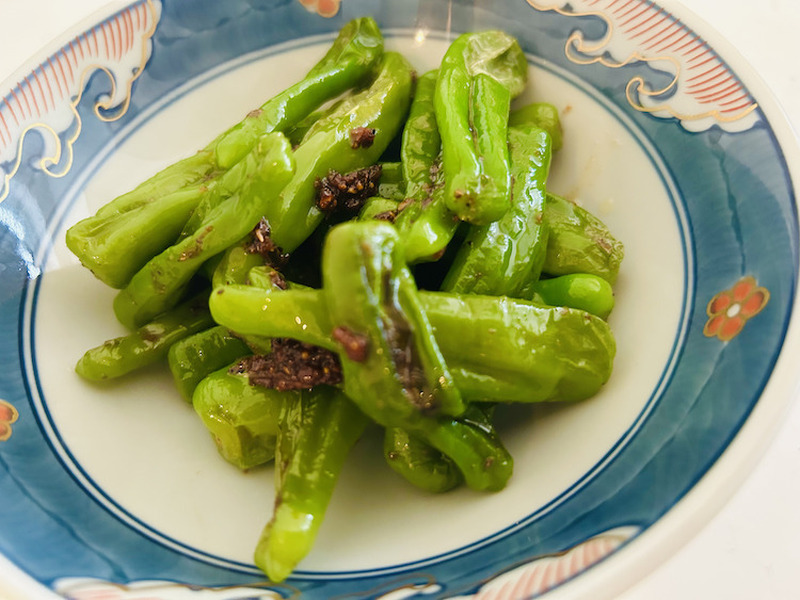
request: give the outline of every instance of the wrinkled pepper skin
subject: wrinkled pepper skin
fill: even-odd
[[[345,354],[341,356],[345,381],[345,391],[369,416],[382,415],[376,421],[383,424],[411,419],[421,415],[444,414],[456,416],[462,413],[465,407],[432,334],[432,328],[421,306],[413,278],[405,263],[397,231],[390,225],[376,221],[343,223],[329,231],[323,252],[323,292],[334,328],[344,328],[368,340],[364,362]],[[375,400],[374,410],[369,410],[362,401],[367,397]],[[353,373],[349,381],[346,374],[349,370]]]
[[[363,81],[381,58],[383,51],[383,38],[380,30],[372,17],[363,17],[352,20],[344,26],[328,52],[308,73],[305,78],[277,95],[221,136],[215,144],[216,161],[223,168],[229,168],[244,156],[262,134],[286,130],[299,122],[328,100],[334,98]]]
[[[272,228],[271,237],[285,252],[291,252],[310,236],[323,219],[323,215],[315,204],[315,182],[328,175],[330,170],[346,173],[374,164],[402,127],[411,100],[413,73],[412,67],[399,53],[387,52],[384,56],[377,76],[369,87],[358,94],[359,100],[350,111],[309,136],[293,151],[297,168],[295,174],[278,197],[266,208],[265,215]],[[375,129],[374,142],[368,147],[353,148],[349,132],[359,127]]]
[[[446,206],[461,219],[474,224],[485,224],[499,219],[509,207],[511,181],[508,162],[508,153],[504,145],[506,137],[510,100],[521,92],[527,82],[527,61],[515,38],[499,31],[486,31],[463,34],[450,45],[442,61],[436,86],[435,100],[436,118],[442,140]]]
[[[264,571],[273,583],[285,580],[311,549],[334,491],[335,486],[350,450],[361,436],[368,422],[366,418],[345,395],[335,388],[321,386],[312,390],[302,392],[299,396],[284,402],[280,417],[280,429],[276,455],[276,489],[275,508],[272,518],[263,530],[254,553],[255,564]]]
[[[419,297],[446,362],[464,399],[509,402],[569,401],[587,398],[597,393],[610,376],[616,348],[612,333],[606,321],[582,311],[561,307],[546,307],[529,301],[499,297],[419,291]],[[333,327],[320,290],[291,290],[268,293],[244,286],[220,287],[212,293],[209,304],[214,320],[240,334],[293,338],[334,351],[342,350],[330,336]]]
[[[177,239],[191,213],[201,199],[209,181],[213,181],[247,154],[262,134],[289,129],[320,105],[359,84],[370,74],[382,55],[383,42],[381,33],[373,19],[367,17],[354,20],[344,26],[329,51],[301,81],[275,96],[249,115],[244,121],[216,138],[204,149],[167,167],[129,192],[113,200],[98,210],[96,214],[81,221],[67,231],[67,246],[100,280],[117,289],[124,287],[139,268]]]
[[[550,136],[552,143],[552,151],[556,152],[563,147],[563,131],[558,110],[554,105],[547,103],[533,103],[511,111],[509,117],[509,127],[521,127],[531,125],[538,127],[546,131]]]
[[[546,184],[551,158],[551,140],[549,134],[535,125],[510,129],[508,138],[514,182],[512,206],[499,220],[484,226],[471,226],[442,284],[443,291],[517,297],[525,297],[524,290],[539,278],[546,254],[550,227],[544,219]]]
[[[78,362],[75,369],[78,374],[87,380],[100,381],[116,378],[164,359],[173,344],[191,335],[214,326],[207,304],[208,292],[202,292],[167,312],[128,335],[110,340],[95,348],[88,350]]]
[[[295,392],[281,392],[263,387],[250,385],[247,375],[230,372],[230,364],[203,377],[192,394],[192,406],[210,433],[220,455],[228,462],[240,469],[247,470],[266,463],[273,459],[279,430],[279,417],[284,403],[293,401],[299,394]]]
[[[393,470],[414,486],[425,491],[433,493],[442,493],[455,488],[463,482],[463,476],[454,462],[441,452],[423,440],[398,427],[393,427],[385,429],[383,451],[386,462]]]
[[[237,359],[251,354],[249,347],[239,338],[232,335],[225,327],[215,326],[187,337],[173,344],[169,349],[167,359],[176,386],[184,399],[190,401],[198,383],[209,374],[228,365]]]
[[[294,172],[294,162],[289,142],[281,133],[264,135],[258,145],[261,149],[253,155],[253,163],[247,183],[240,192],[222,202],[210,211],[193,235],[184,239],[150,260],[115,297],[114,310],[119,322],[131,328],[146,322],[178,302],[186,286],[204,262],[237,243],[254,228],[264,213],[266,206],[273,201]]]
[[[611,233],[606,225],[588,211],[574,203],[553,194],[549,194],[546,201],[545,220],[550,224],[550,233],[543,272],[552,276],[565,275],[575,273],[587,273],[603,278],[612,285],[615,283],[624,254],[624,246]]]
[[[438,69],[423,74],[418,81],[401,142],[401,162],[406,189],[404,207],[397,217],[395,224],[403,239],[406,261],[410,264],[434,260],[439,257],[455,233],[459,220],[446,206],[443,174],[441,170],[441,138],[436,120],[434,100],[438,75]]]
[[[615,301],[612,286],[604,279],[595,275],[578,273],[540,280],[533,287],[533,291],[542,303],[552,306],[563,306],[583,310],[604,319],[608,317],[614,307]]]

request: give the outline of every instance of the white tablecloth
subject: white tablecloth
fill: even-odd
[[[726,505],[698,534],[673,556],[621,596],[619,600],[713,600],[792,600],[800,598],[800,406],[795,401],[772,444],[754,471]],[[771,0],[759,3],[728,0],[683,0],[684,4],[709,23],[735,46],[756,69],[783,105],[796,130],[800,132],[800,64],[793,43],[798,37],[800,26],[800,3],[795,0]],[[107,0],[0,0],[0,80],[5,79],[26,59],[55,37],[105,4]]]

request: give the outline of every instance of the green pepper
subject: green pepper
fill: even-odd
[[[240,469],[246,470],[263,464],[273,459],[279,430],[279,418],[283,405],[294,400],[300,393],[279,391],[249,384],[248,376],[232,370],[234,363],[210,373],[199,382],[192,395],[192,402],[194,409],[210,433],[220,455],[226,460]]]
[[[519,127],[529,125],[534,125],[544,130],[550,135],[552,142],[552,151],[556,152],[562,148],[563,144],[563,131],[558,110],[554,105],[547,103],[540,102],[534,103],[512,110],[509,116],[509,127]]]
[[[367,419],[339,390],[321,385],[284,403],[280,417],[280,428],[276,457],[276,496],[273,516],[262,532],[254,554],[255,563],[274,582],[280,582],[287,578],[298,564],[310,551],[321,524],[347,456],[366,427]]]
[[[534,292],[543,303],[553,306],[564,306],[584,310],[601,318],[606,319],[611,312],[615,303],[612,286],[604,279],[595,275],[578,273],[540,280],[533,287]]]
[[[265,215],[272,229],[271,236],[275,243],[287,252],[292,252],[313,232],[324,217],[315,204],[315,183],[333,170],[344,174],[374,164],[401,127],[409,105],[412,86],[412,67],[401,55],[389,51],[384,55],[378,75],[370,86],[358,94],[358,101],[350,111],[307,137],[294,152],[296,172],[275,201],[266,207]],[[350,132],[359,127],[375,129],[374,142],[368,147],[353,148]]]
[[[304,118],[329,99],[333,98],[362,81],[371,71],[382,55],[383,49],[383,39],[379,28],[372,17],[361,17],[351,21],[344,26],[328,52],[308,73],[304,79],[280,93],[256,111],[249,113],[245,119],[220,136],[215,146],[217,163],[224,168],[229,168],[241,159],[264,132],[284,131]]]
[[[572,202],[553,194],[548,194],[545,206],[545,219],[550,226],[550,233],[543,271],[546,274],[554,276],[576,273],[589,273],[604,279],[613,285],[616,280],[624,252],[624,245],[614,237],[604,223],[585,209]]]
[[[527,402],[585,399],[596,393],[609,378],[615,352],[615,342],[608,324],[600,318],[580,310],[563,307],[546,307],[529,301],[499,297],[419,291],[419,300],[432,328],[447,365],[464,399]],[[309,289],[266,292],[244,286],[231,285],[218,288],[211,295],[209,305],[215,320],[238,334],[289,337],[334,351],[342,351],[331,335],[333,325],[325,307],[324,291]]]
[[[182,339],[210,327],[214,324],[209,313],[207,305],[208,291],[196,295],[128,335],[110,340],[95,348],[88,350],[78,362],[75,369],[78,374],[86,379],[98,381],[116,378],[164,359],[172,345]]]
[[[224,327],[216,326],[187,337],[173,344],[169,349],[167,358],[169,367],[178,390],[187,401],[191,401],[193,393],[198,383],[209,374],[229,364],[235,360],[251,353],[249,348],[245,342],[232,334]]]
[[[508,138],[514,182],[512,207],[500,220],[481,226],[471,226],[442,284],[442,291],[524,297],[523,291],[538,279],[545,259],[549,229],[548,223],[544,220],[545,190],[551,156],[551,140],[547,132],[535,126],[509,128]]]
[[[463,34],[450,45],[441,63],[435,97],[436,119],[442,139],[446,206],[462,219],[475,224],[486,224],[500,218],[509,208],[511,182],[506,138],[510,99],[521,92],[527,80],[527,62],[518,42],[508,34],[498,31]]]
[[[392,416],[377,420],[381,422],[411,418],[420,414],[460,414],[465,409],[460,394],[452,382],[448,369],[432,335],[432,329],[420,304],[416,286],[403,258],[397,231],[388,224],[373,221],[343,223],[329,232],[323,252],[323,291],[334,328],[344,329],[367,338],[369,347],[363,363],[348,355],[342,358],[345,374],[349,364],[360,376],[345,385],[347,391],[358,386],[360,399],[366,395],[365,390],[374,387],[373,395],[380,398],[378,412]],[[349,394],[365,412],[369,413],[353,394]],[[396,375],[386,378],[386,368]]]
[[[115,288],[123,288],[136,271],[151,258],[169,246],[177,238],[208,184],[246,155],[262,134],[289,129],[317,107],[361,82],[372,71],[382,54],[382,36],[373,18],[365,17],[351,21],[344,26],[328,52],[301,81],[283,91],[249,114],[244,121],[217,137],[201,151],[169,166],[135,188],[100,208],[96,214],[81,221],[69,229],[66,236],[67,246],[100,280]]]
[[[282,133],[264,135],[258,144],[258,151],[250,155],[252,163],[246,185],[237,193],[213,208],[192,236],[184,239],[150,260],[117,295],[114,301],[114,309],[118,319],[126,326],[133,327],[145,322],[176,304],[190,280],[205,261],[237,243],[256,226],[269,205],[291,177],[294,167],[290,145]]]
[[[428,492],[439,493],[451,490],[463,482],[463,476],[455,463],[441,452],[418,437],[399,427],[390,427],[385,430],[383,448],[385,460],[390,467],[413,485]]]

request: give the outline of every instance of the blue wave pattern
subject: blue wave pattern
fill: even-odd
[[[693,486],[723,452],[753,408],[779,353],[796,287],[798,232],[794,229],[796,205],[785,162],[766,118],[745,133],[727,134],[715,129],[690,135],[675,121],[656,119],[629,107],[624,92],[630,73],[573,64],[563,55],[564,41],[575,26],[574,20],[554,13],[538,13],[521,2],[494,2],[491,6],[455,0],[450,16],[454,32],[497,26],[518,37],[526,50],[581,78],[622,109],[656,146],[678,185],[689,223],[695,260],[693,302],[686,317],[689,327],[672,378],[636,436],[581,490],[549,512],[526,523],[502,539],[419,570],[384,575],[344,574],[329,580],[296,578],[289,583],[306,598],[373,598],[404,585],[424,586],[434,580],[440,586],[432,598],[471,593],[485,580],[533,558],[562,552],[603,531],[622,526],[649,528]],[[29,405],[30,391],[22,362],[22,307],[41,269],[35,260],[59,203],[95,152],[154,101],[188,81],[234,58],[296,37],[334,32],[352,17],[372,13],[384,28],[424,26],[442,29],[448,2],[374,2],[347,0],[336,17],[327,20],[310,14],[294,0],[164,1],[150,61],[136,82],[128,114],[113,124],[85,120],[86,128],[75,146],[75,163],[71,173],[58,181],[21,168],[13,190],[0,209],[0,359],[7,365],[19,365],[0,380],[0,397],[12,402],[21,413],[12,438],[0,447],[0,551],[47,587],[62,577],[90,577],[122,583],[152,578],[208,586],[258,584],[259,576],[222,568],[169,549],[119,521],[88,496],[54,457]],[[730,343],[703,336],[706,301],[746,274],[754,277],[772,296],[768,307]],[[589,34],[602,34],[603,23],[587,17],[580,26]],[[85,98],[94,98],[103,91],[91,82]],[[84,113],[92,108],[88,100],[77,108]]]

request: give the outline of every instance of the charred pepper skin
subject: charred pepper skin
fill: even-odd
[[[208,291],[193,297],[126,336],[110,340],[95,348],[88,350],[78,362],[75,369],[78,374],[87,380],[100,381],[117,378],[166,358],[170,347],[180,340],[214,325],[207,305]]]
[[[188,283],[205,261],[237,243],[253,229],[264,213],[266,206],[274,200],[294,172],[294,162],[290,144],[283,134],[275,133],[263,136],[247,160],[250,165],[245,185],[238,193],[220,203],[210,211],[194,233],[151,259],[114,298],[114,310],[119,322],[132,328],[144,323],[173,306],[179,301]]]
[[[442,139],[446,205],[462,220],[475,224],[485,224],[499,219],[509,207],[511,183],[508,154],[505,144],[510,100],[521,92],[527,81],[527,61],[517,41],[507,34],[499,31],[486,31],[463,34],[450,45],[439,68],[435,97],[436,118]]]
[[[270,99],[238,125],[214,139],[204,149],[167,167],[129,192],[118,197],[69,229],[66,236],[68,248],[103,282],[117,289],[124,287],[139,268],[177,239],[192,211],[201,199],[208,182],[213,181],[247,154],[262,134],[288,130],[325,102],[358,85],[370,74],[382,56],[383,42],[381,33],[373,19],[366,17],[353,20],[344,26],[328,52],[302,80]]]
[[[445,278],[441,289],[448,292],[518,297],[526,297],[524,290],[539,278],[545,259],[550,228],[544,217],[547,178],[551,159],[551,138],[547,132],[535,126],[510,127],[508,140],[511,156],[511,165],[514,181],[512,206],[498,221],[482,226],[471,226]]]
[[[272,240],[286,252],[291,252],[307,239],[325,217],[315,204],[315,182],[327,176],[331,169],[344,174],[374,164],[401,128],[406,116],[412,93],[413,69],[408,61],[398,53],[386,52],[379,66],[378,73],[369,87],[358,94],[352,108],[339,117],[327,120],[324,115],[317,123],[325,123],[304,139],[294,152],[297,168],[294,175],[277,198],[266,208],[265,215],[272,228]],[[353,148],[350,133],[356,127],[375,129],[374,143],[368,147]]]
[[[365,429],[368,420],[342,392],[334,388],[319,386],[284,402],[280,417],[280,427],[276,455],[276,496],[273,516],[262,532],[254,553],[255,564],[264,571],[273,582],[279,583],[286,579],[311,549],[323,519],[348,454]]]

